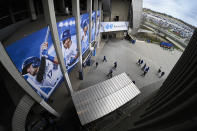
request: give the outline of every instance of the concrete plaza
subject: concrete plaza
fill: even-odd
[[[174,51],[165,50],[156,44],[147,43],[143,41],[139,41],[137,40],[135,44],[131,44],[130,42],[126,40],[116,39],[112,39],[107,42],[103,41],[101,43],[97,49],[97,53],[95,57],[92,58],[92,66],[87,66],[84,70],[84,80],[79,80],[78,75],[78,71],[77,66],[73,69],[69,75],[72,85],[74,91],[80,90],[88,87],[108,79],[106,76],[111,68],[112,68],[115,61],[118,63],[117,69],[114,71],[113,75],[117,75],[123,72],[126,72],[132,80],[136,81],[136,85],[141,91],[142,89],[146,92],[150,94],[152,91],[142,88],[155,83],[159,82],[158,86],[162,84],[162,83],[166,78],[183,52],[175,49]],[[55,90],[51,97],[54,102],[49,104],[60,113],[64,113],[66,108],[70,108],[70,98],[67,94],[66,88],[63,84]],[[150,68],[150,69],[146,76],[142,77],[141,75],[143,72],[139,66],[135,63],[139,60],[137,59],[143,59]],[[163,70],[165,74],[162,78],[158,78],[157,71],[161,65]],[[104,54],[106,56],[107,62],[102,62]],[[151,90],[159,89],[156,84]],[[97,60],[98,64],[99,62],[97,69],[95,64]]]
[[[99,64],[97,68],[96,69],[95,62],[94,62],[93,66],[91,66],[88,73],[84,76],[84,80],[80,83],[79,88],[80,89],[85,88],[108,79],[106,76],[109,71],[113,66],[113,64],[115,61],[119,64],[116,70],[114,70],[113,75],[117,75],[123,72],[125,72],[129,75],[131,79],[135,81],[138,88],[141,88],[155,82],[166,78],[172,69],[179,58],[181,56],[182,52],[175,50],[174,51],[164,50],[159,45],[155,44],[147,43],[142,41],[138,41],[134,44],[131,44],[129,41],[125,40],[116,39],[112,39],[107,42],[101,50],[95,59]],[[150,69],[146,76],[142,78],[141,74],[143,73],[140,66],[135,63],[139,60],[137,59],[143,59],[143,60]],[[158,78],[157,71],[161,65],[162,71],[166,72],[165,73],[164,77],[160,78]],[[106,56],[107,60],[107,62],[103,62],[103,56]]]

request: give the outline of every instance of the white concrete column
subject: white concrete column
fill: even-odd
[[[101,11],[100,16],[100,22],[102,21],[101,17],[102,19],[102,13],[103,15],[102,11],[103,13],[102,8],[102,2],[103,1],[99,0],[98,7],[99,5],[98,9]]]
[[[89,14],[89,47],[91,47],[91,39],[92,25],[92,0],[87,0],[87,11]]]
[[[53,0],[42,0],[43,4],[44,13],[45,17],[45,21],[46,21],[50,28],[51,33],[54,46],[58,60],[59,61],[61,70],[65,81],[68,92],[68,93],[72,95],[73,93],[73,91],[71,83],[68,75],[67,70],[64,63],[63,55],[61,51],[60,43],[57,27],[55,13]]]
[[[30,12],[31,18],[31,20],[36,20],[37,18],[37,17],[34,5],[34,0],[28,0]]]
[[[80,7],[79,3],[80,4],[79,0],[72,0],[72,8],[74,9],[72,9],[74,17],[75,17],[76,30],[77,34],[76,32],[77,43],[77,47],[79,52],[79,61],[78,65],[79,71],[79,79],[82,80],[83,80],[83,74],[82,61],[82,57],[81,42],[81,36],[80,23],[81,19],[80,21]]]

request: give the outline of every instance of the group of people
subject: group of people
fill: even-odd
[[[114,62],[114,66],[112,67],[107,75],[110,79],[111,78],[113,77],[113,72],[117,67],[117,62]]]
[[[146,65],[146,63],[142,60],[144,59],[139,59],[137,63],[141,68],[142,72],[143,70],[143,74],[141,74],[141,76],[145,76],[149,71],[150,67]],[[144,66],[143,64],[144,62]],[[142,67],[142,65],[143,65],[143,66]]]
[[[112,78],[113,76],[113,72],[117,67],[117,62],[114,62],[114,64],[112,68],[110,69],[108,75],[107,73],[107,77]],[[107,62],[107,60],[106,56],[104,56],[102,61],[105,62]],[[98,66],[98,62],[94,63],[96,64],[96,69]]]
[[[140,76],[145,76],[149,71],[150,67],[148,66],[147,65],[144,61],[143,59],[139,59],[137,63],[135,64],[138,64],[141,68],[141,69],[143,72],[144,73]],[[162,67],[160,65],[160,67],[157,72],[157,73],[159,77],[160,78],[166,74],[164,73],[166,72],[162,71]],[[144,66],[143,64],[144,62]],[[142,65],[143,65],[143,66],[142,67]]]

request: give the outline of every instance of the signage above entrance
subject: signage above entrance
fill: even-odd
[[[100,32],[104,32],[119,31],[128,30],[128,28],[129,22],[125,21],[121,21],[123,22],[101,22],[101,25]]]

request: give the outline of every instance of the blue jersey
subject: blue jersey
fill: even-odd
[[[91,23],[93,24],[92,27],[92,28],[91,41],[94,41],[95,39],[95,22]]]
[[[42,82],[38,82],[36,79],[36,75],[34,76],[32,76],[32,75],[28,73],[29,74],[24,75],[25,79],[34,87],[38,94],[40,94],[46,98],[48,98],[51,94],[57,85],[61,80],[62,79],[62,75],[59,65],[57,65],[50,61],[46,59],[46,62],[45,73],[43,77],[43,81]]]
[[[88,40],[88,33],[86,33],[86,36],[84,32],[83,32],[81,36],[81,44],[82,52],[86,51],[88,49],[89,45],[89,40],[88,42],[89,38]]]
[[[66,48],[62,45],[64,44],[61,44],[62,46],[61,45],[64,60],[66,66],[68,66],[69,62],[70,64],[73,58],[74,60],[78,52],[77,50],[77,46],[76,43],[72,43],[70,47],[71,48]]]

